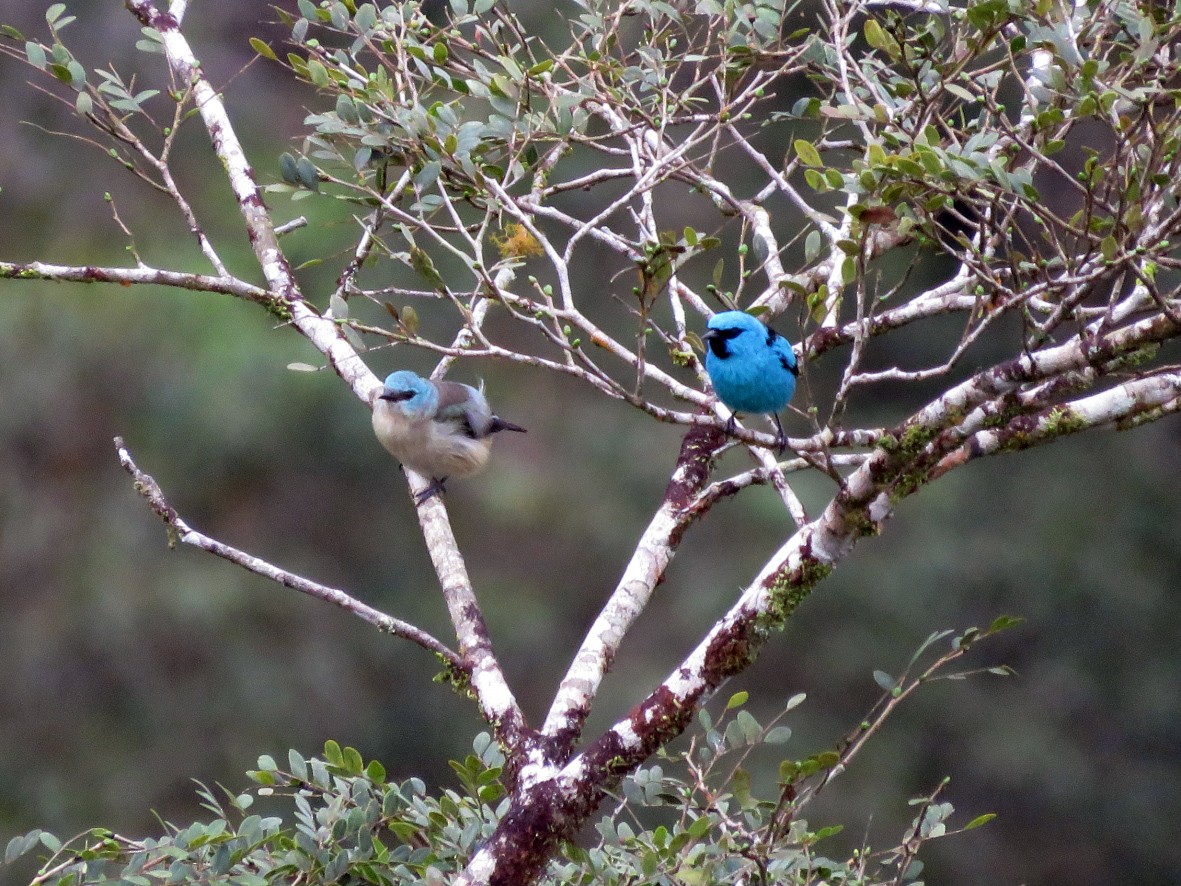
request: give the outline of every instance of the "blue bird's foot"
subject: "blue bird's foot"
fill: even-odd
[[[736,429],[737,418],[736,413],[732,412],[726,421],[723,430],[728,435],[733,435]]]
[[[787,437],[781,423],[778,413],[771,413],[777,429],[776,442],[776,450],[778,456],[782,456],[787,447]]]
[[[431,484],[420,493],[415,496],[415,504],[420,506],[433,497],[437,495],[441,495],[445,490],[445,482],[447,478],[432,478]]]
[[[776,452],[778,456],[782,456],[787,446],[787,438],[779,417],[777,413],[772,413],[772,417],[776,428]]]

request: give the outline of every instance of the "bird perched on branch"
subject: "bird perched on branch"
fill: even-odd
[[[525,432],[524,428],[501,419],[493,414],[482,391],[465,384],[447,381],[435,382],[405,369],[389,374],[373,407],[372,424],[379,442],[406,467],[431,478],[431,485],[415,498],[418,504],[443,491],[445,481],[450,477],[467,477],[475,474],[484,468],[489,458],[492,434],[504,430]]]
[[[725,311],[710,318],[703,338],[707,345],[705,365],[718,398],[734,413],[753,413],[770,415],[776,424],[778,449],[781,453],[786,446],[786,436],[777,413],[786,406],[794,393],[798,371],[797,358],[788,340],[752,315],[741,311]],[[727,423],[727,432],[732,431],[736,417],[733,413]]]

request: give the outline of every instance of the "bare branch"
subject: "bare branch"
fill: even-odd
[[[353,614],[384,632],[409,640],[439,657],[456,676],[468,674],[468,667],[462,658],[428,633],[407,622],[381,612],[340,590],[322,585],[278,567],[192,529],[169,503],[154,478],[138,467],[122,438],[116,437],[114,441],[121,465],[133,478],[136,490],[170,529],[170,539],[206,551],[276,583],[329,603]]]
[[[143,266],[132,268],[85,266],[64,266],[40,262],[20,263],[0,261],[0,278],[17,279],[38,279],[52,282],[115,283],[122,285],[145,284],[181,288],[193,291],[228,295],[248,300],[273,310],[279,306],[268,291],[236,278],[186,273]]]

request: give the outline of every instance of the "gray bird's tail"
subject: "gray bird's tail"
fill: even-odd
[[[494,415],[489,426],[487,433],[490,434],[505,430],[524,433],[527,432],[525,428],[510,422],[504,420],[499,417]]]

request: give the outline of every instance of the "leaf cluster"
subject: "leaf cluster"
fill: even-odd
[[[652,765],[639,768],[621,781],[612,806],[596,824],[593,844],[568,843],[541,882],[555,886],[630,884],[834,883],[865,885],[912,882],[923,867],[915,856],[927,841],[980,826],[994,817],[987,813],[958,828],[949,826],[954,806],[940,797],[946,780],[930,794],[910,801],[917,809],[914,821],[896,845],[877,850],[863,844],[836,858],[819,850],[843,831],[843,825],[810,826],[802,814],[819,790],[847,766],[854,754],[896,708],[896,701],[929,679],[965,676],[940,673],[977,642],[1018,622],[1003,616],[985,630],[939,631],[925,641],[867,719],[835,747],[801,758],[781,758],[777,788],[769,797],[752,782],[750,761],[790,742],[792,730],[784,721],[806,698],[795,694],[767,724],[748,711],[749,693],[734,692],[716,717],[701,709],[696,730],[681,750],[662,749]],[[285,767],[266,754],[248,775],[255,785],[239,793],[199,785],[198,796],[212,818],[181,827],[168,824],[160,838],[130,839],[99,827],[65,840],[39,829],[9,840],[4,857],[5,865],[38,848],[48,851],[35,883],[47,886],[85,886],[114,880],[135,886],[193,882],[239,886],[268,886],[296,881],[311,884],[432,884],[461,869],[478,846],[491,835],[508,807],[503,783],[504,753],[486,732],[479,734],[465,759],[451,762],[459,788],[430,791],[421,779],[389,780],[384,765],[330,739],[319,757],[289,751]],[[927,663],[920,677],[908,681],[907,673],[940,641],[951,637],[950,648]],[[267,806],[278,814],[253,812]]]

